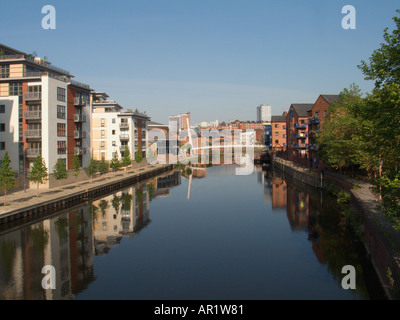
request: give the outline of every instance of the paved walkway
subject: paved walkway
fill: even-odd
[[[165,167],[165,165],[149,165],[144,167],[125,171],[110,172],[95,178],[59,187],[39,190],[39,197],[37,197],[36,188],[12,192],[6,196],[7,204],[5,207],[3,204],[5,200],[4,196],[0,196],[0,216],[20,209],[33,206],[59,198],[69,196],[73,194],[82,192],[84,190],[98,186],[100,186],[116,180],[127,178],[127,177],[141,174],[149,172]]]

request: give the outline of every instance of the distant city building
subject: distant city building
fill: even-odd
[[[257,107],[257,122],[265,122],[270,123],[271,121],[271,106],[269,105],[263,104]]]
[[[183,130],[190,129],[190,124],[191,120],[190,116],[190,112],[187,113],[186,113],[175,115],[171,115],[169,118],[169,122],[171,125],[175,125],[176,123],[176,128],[177,132],[179,132]]]

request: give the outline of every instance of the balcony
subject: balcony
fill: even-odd
[[[129,129],[129,124],[126,122],[121,122],[120,125],[120,129]]]
[[[27,120],[41,120],[41,111],[28,111],[24,112],[24,119]]]
[[[74,149],[74,154],[78,155],[82,155],[86,154],[86,148],[76,147]]]
[[[74,133],[74,138],[77,139],[82,139],[86,138],[86,132],[79,130],[75,130]]]
[[[306,149],[308,148],[308,144],[304,143],[296,143],[295,145],[294,143],[294,148],[299,149]]]
[[[40,101],[41,99],[41,92],[25,92],[23,95],[24,100],[27,101]]]
[[[88,105],[87,102],[87,101],[80,97],[75,97],[74,100],[74,105],[76,106],[80,106],[84,107]]]
[[[79,114],[74,114],[74,122],[86,122],[86,116]]]
[[[294,126],[296,129],[305,129],[307,128],[307,124],[305,123],[295,123]]]
[[[304,139],[308,137],[308,134],[306,133],[296,133],[295,132],[294,137],[300,139]]]
[[[31,148],[26,150],[26,156],[29,158],[35,158],[40,155],[41,155],[41,149],[39,148]]]
[[[25,138],[28,139],[41,139],[42,135],[41,129],[35,129],[31,130],[26,130],[24,133]]]
[[[311,118],[309,120],[310,125],[311,124],[319,124],[320,122],[320,120],[318,116],[315,116]]]
[[[120,134],[120,140],[123,141],[129,141],[129,135],[125,134]]]
[[[308,147],[309,150],[314,151],[318,151],[318,144],[310,144]]]
[[[127,146],[128,145],[121,145],[119,149],[121,153],[125,152],[125,150]]]

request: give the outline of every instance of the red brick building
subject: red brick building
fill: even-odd
[[[296,161],[304,162],[306,164],[305,160],[308,158],[308,118],[309,112],[312,108],[314,104],[292,104],[289,109],[286,119],[287,133],[287,156],[289,160]]]
[[[271,116],[271,121],[272,131],[271,135],[272,149],[274,151],[285,151],[287,146],[287,132],[286,127],[287,129],[286,118],[287,114],[285,112],[283,115],[275,116]]]

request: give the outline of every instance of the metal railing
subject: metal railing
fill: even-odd
[[[74,154],[80,155],[84,155],[86,153],[86,149],[81,147],[75,147],[74,150]]]
[[[26,156],[29,157],[36,157],[40,155],[41,155],[41,149],[39,148],[31,148],[26,150]]]
[[[120,140],[127,141],[129,140],[129,135],[125,134],[120,134]]]
[[[87,106],[88,104],[86,100],[80,97],[75,97],[74,100],[74,105],[77,106]]]
[[[74,133],[74,137],[75,139],[79,139],[86,138],[86,132],[79,130],[75,130]]]
[[[74,114],[74,122],[86,122],[86,116],[81,114]]]
[[[24,119],[27,120],[40,120],[41,118],[41,111],[27,111],[25,112],[24,113]]]
[[[24,100],[27,101],[34,101],[41,100],[41,92],[25,92],[23,95]]]
[[[25,139],[26,138],[41,138],[42,134],[41,129],[33,129],[29,130],[29,129],[24,132]]]

